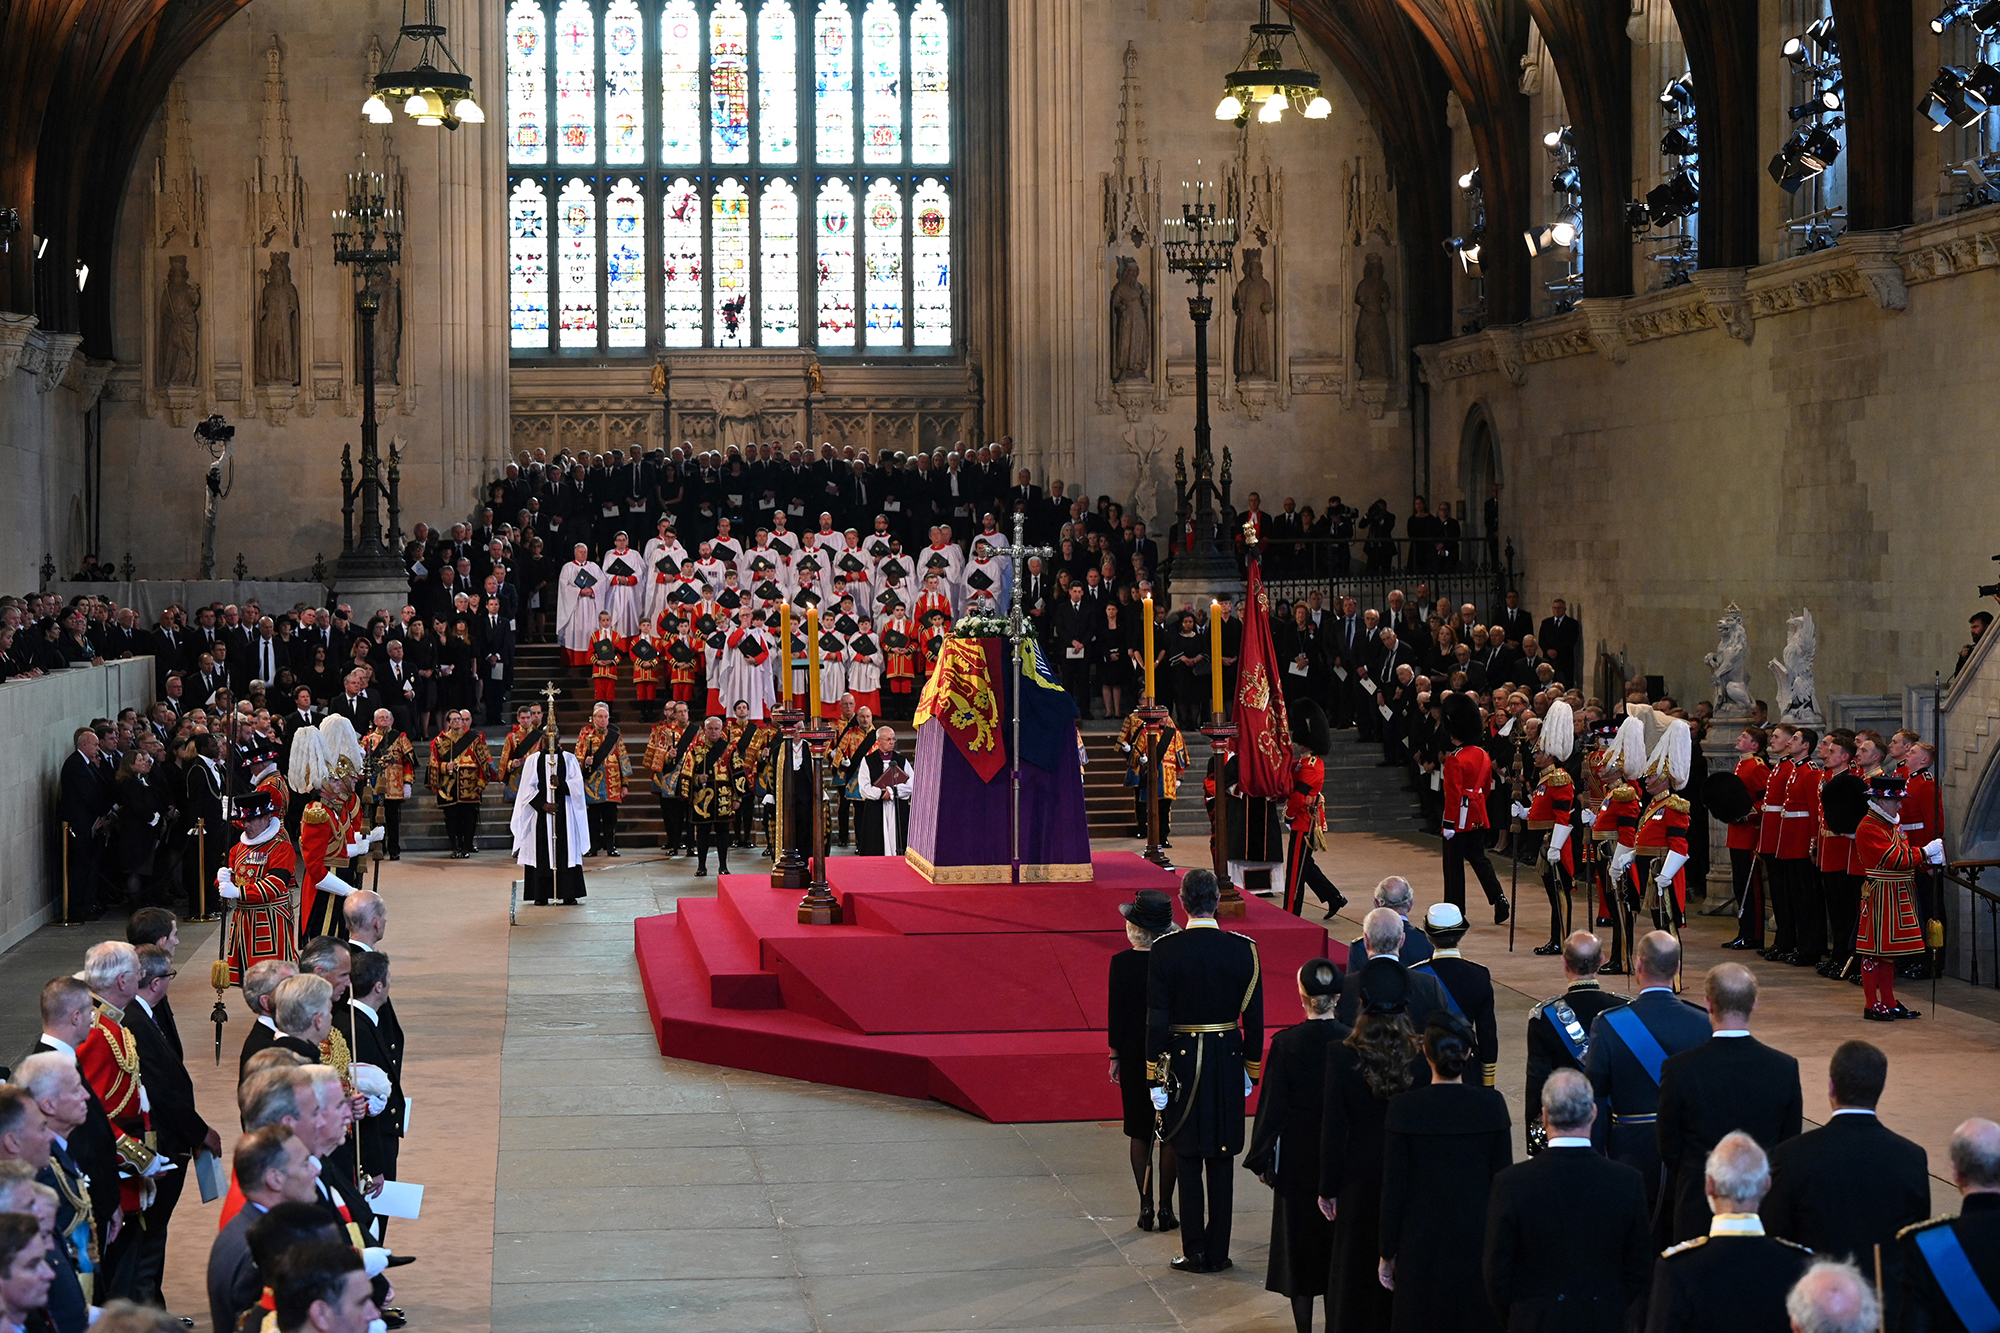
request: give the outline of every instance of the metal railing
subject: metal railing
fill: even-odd
[[[1326,596],[1328,608],[1338,608],[1340,598],[1353,596],[1361,609],[1386,607],[1390,591],[1401,590],[1411,604],[1428,609],[1442,596],[1456,606],[1471,601],[1484,618],[1504,602],[1506,592],[1519,588],[1513,544],[1494,538],[1463,539],[1454,543],[1413,542],[1408,538],[1372,539],[1360,536],[1349,539],[1322,537],[1266,541],[1260,553],[1264,585],[1274,600],[1295,600],[1317,590]],[[1171,589],[1172,559],[1164,567]]]
[[[2000,895],[1978,883],[1980,871],[2000,865],[2000,861],[1952,861],[1939,874],[1939,892],[1942,897],[1944,884],[1956,885],[1971,895],[1963,905],[1966,925],[1965,952],[1962,961],[1967,983],[1975,987],[1980,985],[1980,937],[1978,929],[1978,910],[1983,901],[1989,917],[1988,948],[1993,955],[1992,987],[2000,990]],[[1940,970],[1948,971],[1957,913],[1942,901],[1932,905],[1936,918],[1944,923],[1945,937],[1936,964]],[[1967,874],[1953,873],[1962,870]]]

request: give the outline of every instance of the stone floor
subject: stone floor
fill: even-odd
[[[400,1299],[418,1330],[763,1330],[1290,1329],[1287,1303],[1263,1289],[1269,1202],[1262,1185],[1241,1177],[1232,1274],[1188,1279],[1167,1268],[1178,1238],[1137,1232],[1124,1141],[1116,1123],[992,1126],[954,1109],[660,1058],[649,1032],[631,953],[631,919],[715,890],[683,861],[631,854],[589,868],[590,898],[578,909],[522,907],[509,928],[511,867],[494,854],[466,863],[418,856],[384,867],[397,1005],[412,1039],[405,1081],[416,1107],[402,1174],[427,1186],[423,1219],[392,1225],[391,1244],[420,1258],[399,1273]],[[1824,1115],[1824,1061],[1840,1040],[1866,1036],[1891,1053],[1885,1120],[1930,1150],[1939,1209],[1956,1206],[1942,1171],[1944,1142],[1958,1119],[2000,1111],[2000,997],[1953,982],[1904,995],[1926,1018],[1885,1028],[1860,1023],[1858,993],[1799,970],[1758,965],[1767,987],[1755,1026],[1763,1038],[1801,1057],[1808,1117]],[[1556,964],[1528,953],[1545,931],[1544,908],[1528,903],[1511,955],[1504,930],[1481,925],[1466,951],[1492,967],[1500,990],[1501,1088],[1519,1118],[1525,1017],[1531,1002],[1560,988]],[[222,1066],[214,1066],[207,965],[215,950],[213,927],[188,926],[174,995],[204,1110],[231,1141],[234,1062],[248,1019],[233,997]],[[42,978],[75,968],[87,943],[121,933],[110,919],[95,928],[43,930],[0,959],[0,1061],[33,1040],[33,995]],[[1337,834],[1320,861],[1358,904],[1381,874],[1407,874],[1426,903],[1440,890],[1434,841]],[[200,1277],[217,1212],[189,1201],[175,1222],[169,1292],[176,1309],[201,1314]],[[1723,959],[1721,919],[1699,919],[1689,928],[1691,973]],[[1335,934],[1356,935],[1359,910],[1349,908]]]

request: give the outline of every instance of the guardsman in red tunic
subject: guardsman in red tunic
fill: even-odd
[[[1690,803],[1678,794],[1689,776],[1692,750],[1691,731],[1684,719],[1672,718],[1650,757],[1646,782],[1648,802],[1634,837],[1634,880],[1650,904],[1654,928],[1679,932],[1684,923],[1686,892],[1684,868],[1689,856]]]
[[[285,807],[260,788],[237,802],[237,815],[244,832],[228,851],[226,865],[217,871],[216,896],[229,902],[229,984],[240,985],[245,972],[254,964],[269,959],[288,961],[295,959],[292,891],[296,880],[296,857],[291,843],[283,837],[281,813]]]
[[[1828,960],[1817,964],[1820,975],[1831,978],[1840,976],[1847,969],[1860,897],[1863,870],[1856,869],[1852,836],[1829,828],[1823,808],[1814,839],[1814,861],[1818,873],[1823,914],[1827,925]],[[1852,767],[1857,751],[1857,738],[1852,731],[1833,730],[1820,743],[1821,756],[1826,765],[1821,784],[1850,771],[1865,777]]]
[[[358,862],[368,854],[372,840],[356,788],[365,760],[349,719],[337,714],[326,719],[310,735],[304,727],[295,734],[289,779],[294,791],[318,793],[301,817],[299,844],[300,878],[300,945],[316,936],[348,937],[341,900],[362,882]]]
[[[1550,705],[1536,742],[1538,784],[1527,806],[1515,805],[1515,817],[1526,821],[1522,859],[1533,861],[1541,851],[1543,882],[1552,912],[1549,941],[1533,950],[1539,956],[1560,955],[1569,925],[1568,907],[1573,887],[1574,860],[1569,843],[1576,785],[1561,763],[1568,758],[1574,743],[1574,721],[1571,706],[1559,699]]]
[[[1773,929],[1769,947],[1757,950],[1760,956],[1770,960],[1791,951],[1794,919],[1790,896],[1791,886],[1776,858],[1784,824],[1783,814],[1792,781],[1800,766],[1795,755],[1797,728],[1781,723],[1767,731],[1767,755],[1772,764],[1761,806],[1757,846],[1759,869],[1770,905]]]
[[[1936,747],[1906,729],[1893,733],[1888,746],[1894,772],[1906,777],[1907,794],[1902,805],[1899,825],[1913,846],[1923,847],[1942,836],[1943,826],[1939,793],[1932,769]],[[1927,863],[1919,869],[1916,882],[1916,901],[1920,919],[1925,923],[1926,941],[1931,950],[1943,947],[1942,926],[1936,908],[1937,877]]]
[[[122,1014],[93,989],[92,1025],[74,1052],[80,1075],[101,1103],[112,1128],[122,1167],[131,1169],[129,1176],[121,1169],[120,1202],[128,1226],[137,1226],[140,1212],[152,1202],[153,1187],[146,1174],[159,1160],[142,1078],[136,1038],[122,1025]],[[113,943],[95,946],[91,952],[114,949],[122,952],[131,971],[131,985],[136,988],[137,960],[130,946]],[[87,955],[86,974],[90,971]]]
[[[1739,757],[1733,772],[1750,797],[1750,812],[1727,826],[1726,833],[1738,919],[1737,936],[1721,947],[1734,950],[1762,949],[1763,942],[1763,920],[1765,904],[1765,877],[1758,853],[1765,817],[1765,807],[1772,771],[1764,756],[1767,733],[1760,727],[1746,726],[1735,744]]]
[[[1286,820],[1290,835],[1285,864],[1284,905],[1293,915],[1302,915],[1304,890],[1309,887],[1325,906],[1324,919],[1331,919],[1347,900],[1317,865],[1312,852],[1325,846],[1324,786],[1324,755],[1331,745],[1331,728],[1317,702],[1303,699],[1291,712],[1292,747],[1291,786],[1287,799]]]
[[[1813,731],[1794,727],[1789,741],[1793,770],[1786,790],[1775,857],[1776,878],[1784,887],[1783,900],[1788,904],[1789,930],[1780,927],[1781,942],[1790,944],[1773,955],[1772,961],[1815,967],[1825,947],[1825,920],[1817,870],[1811,856],[1811,842],[1819,826],[1819,789],[1824,773],[1812,760],[1819,740]],[[1788,724],[1773,729],[1775,738]]]
[[[1453,747],[1443,759],[1444,806],[1441,831],[1444,838],[1445,899],[1463,910],[1465,895],[1465,867],[1470,864],[1494,912],[1496,924],[1504,924],[1511,911],[1497,875],[1486,856],[1485,836],[1488,825],[1486,799],[1492,784],[1492,760],[1479,743],[1484,729],[1476,704],[1465,694],[1454,694],[1445,702],[1444,719]]]
[[[1605,840],[1611,856],[1606,868],[1604,908],[1613,937],[1612,958],[1600,971],[1608,975],[1624,975],[1630,967],[1635,915],[1641,898],[1635,882],[1626,877],[1635,855],[1638,827],[1645,803],[1640,783],[1646,770],[1645,726],[1640,718],[1629,716],[1621,722],[1617,733],[1606,751],[1605,770],[1614,779],[1594,826],[1595,835]]]
[[[1895,1000],[1894,983],[1896,960],[1924,952],[1925,935],[1918,918],[1913,893],[1916,870],[1922,863],[1942,864],[1943,846],[1935,841],[1920,850],[1912,846],[1898,824],[1907,792],[1906,779],[1893,774],[1881,774],[1869,780],[1868,809],[1853,833],[1858,856],[1867,869],[1853,950],[1860,959],[1866,1020],[1881,1021],[1919,1017],[1918,1011],[1907,1009]]]

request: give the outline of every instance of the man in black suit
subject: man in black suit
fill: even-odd
[[[1545,654],[1556,662],[1558,679],[1568,684],[1577,682],[1581,656],[1582,636],[1580,622],[1569,614],[1565,600],[1557,597],[1552,604],[1551,615],[1542,621],[1537,636]]]
[[[240,1316],[257,1304],[267,1282],[253,1257],[248,1236],[253,1228],[302,1232],[311,1238],[341,1239],[315,1204],[317,1167],[302,1140],[280,1124],[249,1131],[237,1141],[233,1155],[233,1174],[246,1205],[221,1229],[211,1247],[206,1280],[212,1330],[232,1330]]]
[[[1952,1178],[1962,1197],[1960,1215],[1943,1215],[1904,1229],[1890,1254],[1894,1267],[1901,1275],[1899,1298],[1891,1303],[1901,1317],[1892,1327],[1903,1333],[1957,1333],[1967,1327],[1956,1301],[1975,1303],[1982,1295],[1990,1306],[2000,1289],[2000,1125],[1983,1118],[1972,1118],[1955,1127],[1949,1143]],[[1971,1282],[1963,1277],[1969,1266]]]
[[[1379,882],[1373,892],[1372,899],[1374,908],[1388,908],[1396,912],[1402,923],[1402,940],[1396,951],[1397,958],[1407,966],[1421,962],[1432,955],[1434,948],[1427,935],[1407,920],[1414,907],[1413,891],[1407,880],[1399,876],[1388,876]],[[1350,973],[1358,971],[1369,955],[1364,934],[1350,943],[1343,971]]]
[[[1492,1182],[1482,1271],[1490,1304],[1510,1333],[1620,1333],[1629,1310],[1645,1293],[1653,1259],[1649,1213],[1643,1182],[1635,1170],[1600,1156],[1591,1145],[1591,1126],[1596,1110],[1589,1081],[1574,1068],[1555,1071],[1540,1088],[1540,1124],[1545,1150],[1499,1173]]]
[[[513,677],[515,649],[514,619],[503,612],[502,601],[497,595],[489,595],[484,602],[484,614],[476,625],[480,639],[480,676],[486,726],[500,724],[503,706]]]
[[[275,622],[269,617],[262,617],[244,647],[245,668],[250,678],[262,681],[269,687],[276,682],[278,673],[292,665],[290,644],[277,636]]]
[[[110,824],[116,789],[104,779],[100,763],[101,741],[93,729],[84,726],[73,731],[74,749],[61,766],[59,809],[65,829],[66,880],[66,923],[75,924],[93,919],[100,914],[99,882],[104,832]]]
[[[1534,621],[1531,612],[1520,605],[1520,593],[1510,588],[1505,594],[1504,605],[1495,611],[1492,618],[1492,624],[1500,629],[1503,642],[1518,648],[1525,637],[1534,631]]]
[[[167,672],[181,670],[186,664],[187,633],[179,624],[174,608],[168,607],[160,612],[155,626],[146,633],[144,646],[139,650],[153,655],[157,687],[163,686]]]
[[[87,1179],[100,1255],[109,1244],[109,1232],[120,1207],[119,1162],[116,1133],[101,1101],[86,1080],[78,1079],[85,1102],[84,1115],[63,1138],[62,1147]],[[43,987],[40,999],[43,1029],[35,1050],[55,1052],[74,1063],[77,1049],[89,1032],[94,1019],[93,997],[87,985],[75,977],[55,977]]]
[[[1741,1130],[1769,1150],[1799,1134],[1802,1121],[1802,1098],[1797,1059],[1758,1042],[1748,1030],[1758,991],[1756,977],[1740,964],[1726,963],[1708,970],[1705,987],[1712,1033],[1709,1041],[1667,1059],[1660,1082],[1657,1130],[1662,1164],[1672,1178],[1673,1241],[1686,1241],[1707,1231],[1701,1172],[1708,1153],[1726,1134]]]
[[[1147,1050],[1149,1092],[1177,1158],[1182,1210],[1182,1254],[1170,1263],[1178,1272],[1215,1273],[1234,1267],[1228,1256],[1231,1231],[1234,1157],[1244,1147],[1244,1100],[1250,1083],[1262,1077],[1263,995],[1256,945],[1248,936],[1221,931],[1214,920],[1220,891],[1214,874],[1199,868],[1184,875],[1180,893],[1189,928],[1156,942],[1149,968]]]
[[[1871,1043],[1852,1039],[1837,1048],[1829,1063],[1827,1097],[1832,1112],[1823,1126],[1780,1144],[1771,1155],[1772,1187],[1760,1211],[1768,1231],[1809,1247],[1816,1254],[1869,1265],[1875,1245],[1884,1247],[1885,1258],[1896,1234],[1930,1215],[1930,1189],[1925,1149],[1885,1128],[1874,1111],[1885,1086],[1888,1064],[1885,1054]]]
[[[1098,611],[1085,599],[1083,584],[1071,583],[1068,601],[1057,603],[1050,614],[1050,637],[1061,681],[1076,703],[1080,714],[1086,719],[1090,717],[1089,685],[1090,653],[1099,631]]]
[[[1576,930],[1562,944],[1562,957],[1566,988],[1562,993],[1535,1006],[1528,1015],[1526,1041],[1527,1052],[1524,1102],[1528,1107],[1540,1106],[1543,1086],[1552,1073],[1565,1069],[1582,1071],[1591,1045],[1591,1030],[1596,1017],[1607,1010],[1629,1003],[1626,997],[1603,989],[1598,977],[1603,958],[1602,942],[1587,930]],[[1526,1128],[1526,1149],[1530,1157],[1542,1151],[1541,1127],[1531,1121]]]
[[[372,728],[374,711],[378,708],[391,706],[377,689],[368,688],[366,674],[358,667],[347,673],[343,680],[341,691],[333,695],[328,704],[328,713],[346,716],[355,727],[357,735]]]
[[[1375,957],[1397,957],[1409,925],[1393,907],[1379,906],[1364,915],[1362,939],[1356,944],[1365,948],[1366,958],[1348,968],[1343,979],[1341,994],[1336,1004],[1335,1019],[1352,1028],[1362,1008],[1362,962]],[[1412,969],[1408,973],[1408,1013],[1413,1026],[1425,1021],[1433,1011],[1448,1008],[1437,978],[1428,972]],[[1378,900],[1382,891],[1378,885]]]
[[[1787,1295],[1811,1259],[1811,1252],[1795,1242],[1766,1234],[1757,1212],[1771,1180],[1767,1155],[1751,1135],[1738,1129],[1724,1136],[1701,1161],[1703,1211],[1708,1220],[1696,1235],[1666,1250],[1655,1265],[1645,1333],[1706,1333],[1711,1330],[1747,1333],[1790,1333],[1794,1328],[1786,1308]]]
[[[190,1162],[199,1149],[219,1156],[221,1149],[220,1135],[199,1115],[190,1076],[182,1058],[155,1020],[153,1006],[163,1001],[175,971],[172,955],[156,944],[138,946],[139,987],[131,1003],[124,1007],[123,1024],[134,1040],[157,1141],[157,1151],[176,1167],[157,1176],[153,1202],[145,1209],[135,1262],[134,1298],[163,1306],[165,1299],[160,1286],[164,1268],[169,1223],[188,1176]]]
[[[354,952],[351,985],[355,1060],[381,1068],[389,1082],[390,1090],[382,1110],[363,1119],[358,1127],[361,1168],[368,1175],[395,1179],[405,1101],[401,1081],[403,1055],[400,1031],[391,1032],[382,1020],[382,1010],[388,1005],[390,986],[390,960],[386,954],[373,950]]]
[[[313,1204],[362,1247],[380,1245],[381,1225],[351,1175],[333,1167],[333,1157],[346,1138],[349,1118],[343,1107],[347,1099],[338,1075],[330,1066],[315,1064],[264,1071],[239,1091],[245,1130],[280,1124],[299,1138],[324,1167],[314,1182]]]
[[[279,1034],[273,1014],[274,994],[279,984],[299,973],[296,964],[289,960],[265,959],[254,964],[245,972],[242,984],[242,996],[253,1020],[243,1042],[239,1059],[239,1083],[251,1058],[276,1042]]]
[[[1629,1006],[1617,1006],[1598,1015],[1589,1028],[1589,1045],[1585,1066],[1596,1093],[1599,1110],[1592,1137],[1609,1157],[1638,1169],[1646,1184],[1649,1203],[1657,1199],[1663,1186],[1657,1125],[1661,1078],[1667,1059],[1709,1041],[1709,1017],[1699,1008],[1679,998],[1673,989],[1682,958],[1679,941],[1663,930],[1643,935],[1634,948],[1638,994]]]
[[[349,932],[347,943],[351,952],[358,958],[360,954],[378,950],[386,933],[387,905],[380,895],[370,890],[359,889],[344,899],[343,910]],[[377,1010],[377,1018],[385,1039],[398,1053],[398,1071],[405,1049],[405,1037],[392,1000],[385,994]]]

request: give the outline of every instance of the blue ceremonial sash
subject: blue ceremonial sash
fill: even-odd
[[[1914,1239],[1957,1317],[1970,1333],[1996,1333],[2000,1328],[2000,1310],[1975,1273],[1959,1239],[1949,1224],[1916,1233]]]
[[[1428,972],[1437,983],[1448,1010],[1456,1017],[1465,1020],[1466,1016],[1462,1008],[1456,1000],[1449,987],[1430,965],[1427,961],[1416,966]]]
[[[1563,999],[1559,998],[1546,1002],[1541,1008],[1541,1013],[1564,1045],[1570,1056],[1581,1069],[1586,1059],[1589,1046],[1588,1036],[1579,1023],[1574,1013]]]
[[[1628,1005],[1606,1011],[1603,1015],[1604,1021],[1622,1038],[1630,1051],[1653,1082],[1658,1086],[1667,1055],[1656,1038]]]

